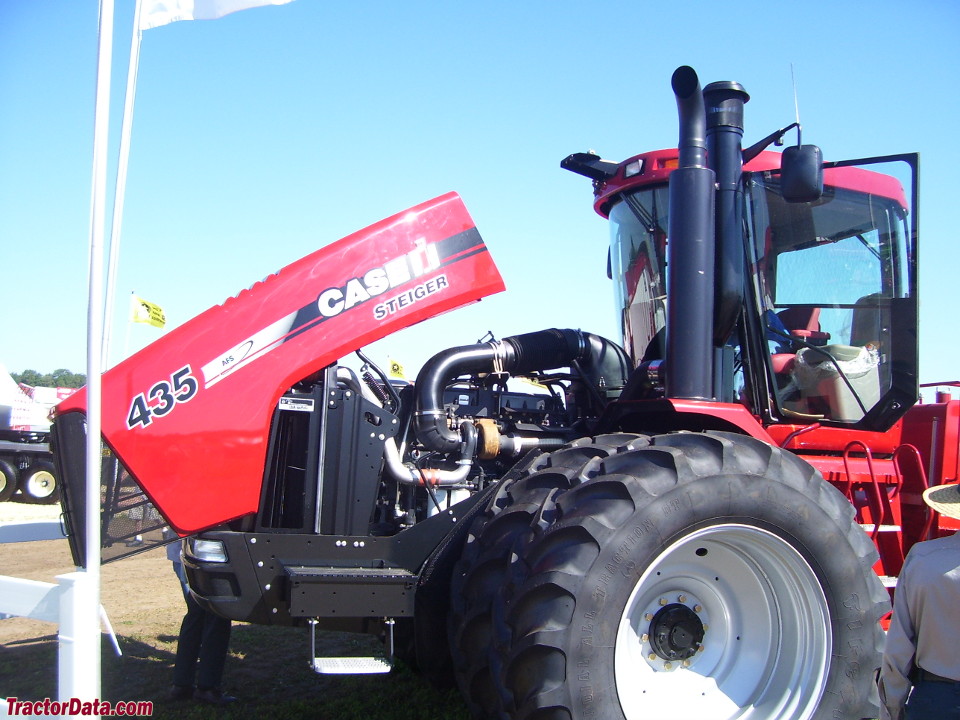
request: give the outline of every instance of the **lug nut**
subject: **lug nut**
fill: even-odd
[[[644,616],[645,620],[648,621],[652,621],[653,617],[653,614],[651,613],[646,613]]]
[[[701,605],[695,605],[693,609],[694,609],[694,612],[699,613],[701,613],[703,609]]]
[[[682,594],[678,596],[678,601],[681,603],[686,603],[687,601],[687,596]]]
[[[652,652],[647,655],[648,659],[652,661],[655,660],[656,660],[657,656],[656,653]]]
[[[665,598],[660,598],[659,600],[659,604],[662,606],[666,606],[668,604],[668,600]]]
[[[664,670],[670,670],[672,669],[672,665],[670,662],[666,662],[664,665]]]
[[[689,659],[685,659],[682,663],[683,667],[690,667],[691,665],[691,663]]]
[[[641,641],[644,643],[648,642],[649,638],[649,636],[647,633],[643,633],[641,637]]]

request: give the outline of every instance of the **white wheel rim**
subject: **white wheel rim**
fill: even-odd
[[[31,475],[28,479],[26,485],[26,490],[29,495],[36,498],[45,498],[50,496],[54,491],[56,487],[56,482],[55,478],[51,472],[44,470],[39,470]]]
[[[661,716],[705,720],[801,720],[813,716],[824,690],[832,647],[829,607],[817,576],[803,557],[785,539],[763,529],[740,524],[725,524],[704,528],[670,545],[643,574],[629,598],[620,620],[615,647],[615,670],[617,690],[623,713],[628,720]],[[668,662],[655,653],[648,634],[652,616],[666,602],[689,606],[705,626],[701,649],[685,663]]]

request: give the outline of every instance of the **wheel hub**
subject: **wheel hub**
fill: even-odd
[[[46,471],[42,471],[35,474],[29,481],[29,489],[32,496],[42,498],[51,494],[55,484],[52,474]]]
[[[705,527],[668,546],[640,577],[624,607],[616,642],[617,691],[624,717],[633,720],[662,715],[692,717],[704,720],[807,720],[814,716],[824,690],[832,651],[829,608],[819,580],[803,556],[778,535],[758,528],[737,524],[719,524]]]
[[[705,634],[704,625],[696,613],[684,604],[672,603],[661,608],[653,617],[648,632],[652,649],[661,658],[668,661],[682,661],[693,657],[699,650]]]

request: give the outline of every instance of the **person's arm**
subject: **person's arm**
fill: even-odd
[[[908,571],[910,558],[908,557],[901,572],[895,596],[893,616],[886,640],[879,682],[879,690],[881,703],[880,720],[903,720],[904,707],[912,685],[909,677],[913,669],[916,651],[916,629],[910,605]]]

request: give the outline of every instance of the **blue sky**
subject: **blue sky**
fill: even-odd
[[[736,80],[752,95],[746,111],[746,144],[794,120],[791,63],[797,82],[804,141],[820,145],[829,160],[916,151],[921,154],[921,381],[960,378],[955,355],[960,346],[950,320],[957,305],[955,234],[952,221],[960,156],[957,139],[960,3],[927,1],[903,2],[514,2],[456,3],[294,0],[290,5],[243,11],[216,21],[181,22],[144,32],[118,279],[114,361],[156,338],[159,330],[137,324],[125,344],[127,296],[131,291],[164,307],[171,328],[317,248],[394,213],[452,189],[462,195],[506,280],[507,292],[387,339],[369,350],[376,359],[397,358],[413,373],[429,356],[449,346],[473,343],[489,330],[499,337],[556,326],[580,328],[618,340],[610,282],[605,277],[607,225],[593,213],[590,182],[558,168],[566,154],[593,149],[611,161],[677,143],[671,73],[679,64],[693,65],[703,81]],[[85,369],[88,237],[98,5],[94,0],[3,0],[0,4],[0,245],[5,273],[0,288],[0,362],[13,370]],[[132,0],[117,0],[111,157],[115,157],[133,13]]]

